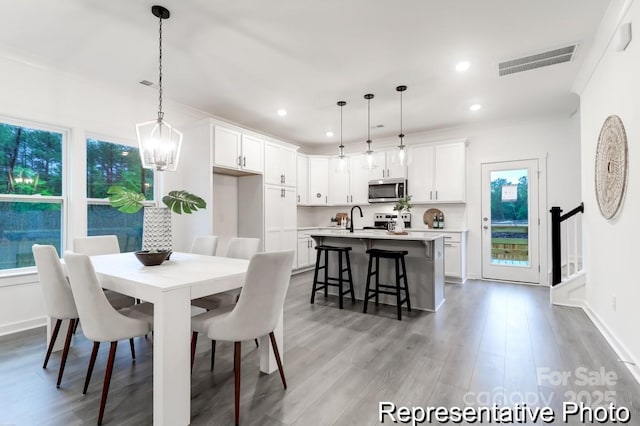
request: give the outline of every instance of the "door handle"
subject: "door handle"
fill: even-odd
[[[347,200],[347,204],[349,201],[349,195],[346,196]]]
[[[325,196],[325,204],[328,204],[328,196]]]
[[[353,202],[353,197],[351,194],[351,202]]]
[[[242,156],[238,156],[238,166],[241,166],[242,162],[241,164]]]
[[[435,199],[438,200],[438,192],[436,189],[435,194]]]
[[[246,156],[243,156],[243,167],[246,167]]]
[[[433,200],[433,196],[432,192],[434,191],[430,190],[430,200]]]
[[[298,193],[297,198],[297,202],[300,203],[300,196]]]
[[[286,174],[283,174],[283,182],[281,183],[285,184],[286,182]]]

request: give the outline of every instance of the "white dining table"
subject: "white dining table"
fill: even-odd
[[[190,361],[191,313],[191,300],[201,297],[241,287],[249,264],[248,260],[174,252],[168,260],[157,266],[143,266],[132,253],[91,256],[92,262],[103,287],[121,293],[150,302],[154,304],[153,366],[153,424],[177,426],[190,424],[191,386]],[[260,370],[268,374],[278,369],[267,335],[260,340]],[[282,314],[275,332],[277,343],[283,355]]]

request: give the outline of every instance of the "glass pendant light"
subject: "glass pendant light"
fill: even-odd
[[[344,101],[338,101],[337,104],[340,108],[340,142],[338,158],[338,172],[344,172],[347,168],[347,159],[344,153],[343,136],[343,108],[347,103]]]
[[[157,119],[136,124],[136,130],[143,168],[153,169],[157,171],[175,171],[177,167],[183,136],[183,134],[164,120],[164,112],[162,111],[163,89],[162,82],[162,20],[170,18],[170,11],[161,6],[155,5],[151,7],[153,15],[159,18],[159,104]]]
[[[404,143],[403,122],[403,92],[407,90],[407,86],[401,85],[396,87],[396,91],[400,92],[400,131],[399,138],[400,144],[396,147],[395,151],[395,155],[393,157],[393,162],[397,162],[401,166],[406,166],[409,161],[407,149]]]
[[[365,151],[366,156],[366,160],[367,168],[372,169],[376,167],[376,160],[374,152],[371,148],[372,141],[370,135],[370,131],[371,127],[370,122],[370,101],[374,98],[374,94],[367,94],[363,96],[368,102],[367,108],[368,106],[368,137],[366,142],[367,144],[367,151]]]

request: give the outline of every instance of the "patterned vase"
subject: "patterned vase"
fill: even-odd
[[[171,219],[171,211],[165,207],[144,207],[142,250],[170,250],[172,246]]]

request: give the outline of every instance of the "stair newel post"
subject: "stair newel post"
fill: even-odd
[[[552,254],[552,286],[554,286],[562,281],[561,263],[561,217],[562,209],[559,207],[552,207],[550,211],[551,215],[551,232]]]

